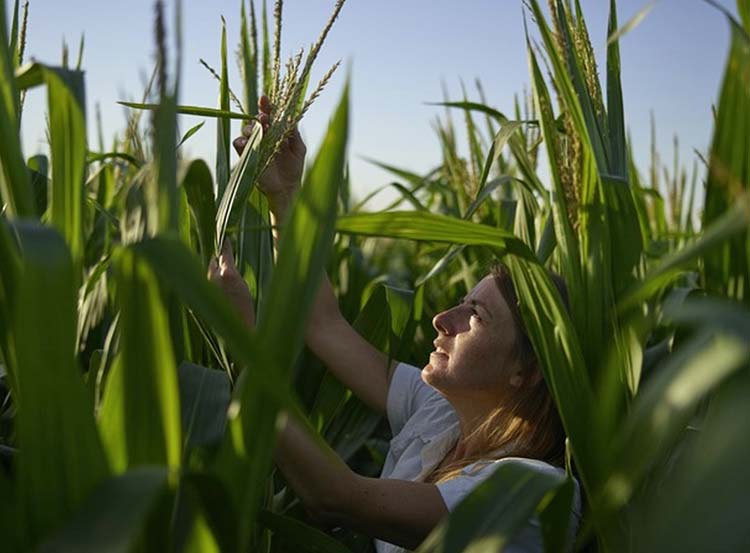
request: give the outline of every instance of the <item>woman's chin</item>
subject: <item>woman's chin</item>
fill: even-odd
[[[423,381],[436,388],[447,369],[447,357],[446,355],[433,352],[430,356],[428,363],[424,367],[422,371],[422,377]]]

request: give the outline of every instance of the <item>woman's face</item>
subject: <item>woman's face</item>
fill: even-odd
[[[437,332],[437,337],[434,342],[435,348],[422,372],[423,380],[447,396],[462,397],[473,397],[484,396],[496,398],[509,389],[509,382],[515,368],[512,355],[516,337],[516,332],[510,309],[490,274],[480,281],[459,305],[438,314],[433,318],[433,325]]]

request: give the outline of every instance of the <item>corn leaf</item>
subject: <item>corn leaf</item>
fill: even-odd
[[[247,120],[251,117],[249,114],[222,110],[221,109],[182,105],[178,105],[176,108],[178,114],[217,118],[240,119]],[[142,110],[157,110],[158,104],[141,103],[118,101],[118,104],[135,109]]]
[[[351,551],[341,543],[319,530],[303,523],[292,517],[276,514],[265,509],[259,514],[258,521],[261,526],[271,531],[279,542],[298,551],[306,553],[319,553],[324,551],[328,553],[347,553]]]
[[[504,461],[487,480],[475,488],[469,496],[433,531],[416,551],[420,553],[447,553],[491,551],[501,551],[511,542],[514,536],[534,513],[537,507],[547,494],[552,493],[564,482],[564,478],[548,473],[540,472],[510,461]]]
[[[194,218],[200,243],[200,249],[204,266],[207,266],[210,259],[214,252],[216,209],[213,192],[213,183],[209,168],[203,160],[194,160],[190,165],[181,185],[187,194],[188,202]]]
[[[220,118],[216,120],[217,127],[216,150],[216,175],[217,197],[222,197],[229,181],[230,153],[231,148],[230,139],[230,121],[226,118]],[[229,96],[226,27],[224,20],[222,18],[221,51],[221,74],[219,88],[219,109],[225,112],[229,111]]]
[[[703,226],[707,227],[721,219],[750,189],[750,156],[747,152],[750,148],[750,97],[750,37],[730,18],[732,36],[730,50],[719,100],[716,123],[710,154],[708,180],[706,185],[705,206],[703,213]],[[710,291],[735,298],[750,306],[750,230],[736,236],[706,253],[704,259],[706,266],[706,286]]]
[[[5,204],[8,215],[21,217],[32,216],[34,212],[29,179],[23,159],[22,149],[18,133],[20,121],[19,93],[14,76],[15,70],[14,52],[9,49],[5,10],[5,0],[0,0],[0,169],[0,201]]]
[[[115,364],[106,385],[102,407],[100,425],[111,463],[117,473],[139,465],[157,464],[175,468],[181,463],[181,436],[179,394],[176,369],[166,307],[152,268],[134,253],[132,248],[119,250],[113,261],[117,285],[117,300],[120,312],[119,325],[120,339],[119,362]]]
[[[258,58],[257,33],[254,8],[254,4],[252,0],[249,3],[251,12],[250,16],[249,30],[244,0],[241,0],[241,9],[240,30],[241,36],[240,51],[242,63],[243,88],[245,99],[245,109],[249,112],[253,114],[257,113],[258,99]]]
[[[263,134],[261,125],[255,125],[251,135],[248,139],[239,162],[235,167],[220,201],[216,217],[216,226],[214,251],[217,255],[221,250],[229,226],[237,221],[240,217],[257,178],[257,174],[259,159],[259,151]]]
[[[141,467],[110,478],[101,483],[86,500],[71,520],[61,529],[45,540],[39,550],[45,553],[68,551],[76,551],[82,553],[106,551],[126,553],[132,550],[142,536],[149,515],[160,495],[167,487],[167,470],[162,467]]]
[[[85,166],[87,149],[86,138],[85,97],[83,72],[38,64],[32,64],[19,69],[16,77],[20,88],[25,89],[42,84],[47,85],[48,109],[50,124],[50,143],[52,158],[52,176],[49,192],[49,200],[52,224],[62,233],[70,249],[77,271],[83,255],[83,213]]]
[[[206,368],[187,362],[182,362],[178,368],[178,380],[180,396],[181,414],[181,426],[183,430],[183,449],[186,454],[195,447],[203,447],[215,445],[222,440],[226,423],[226,415],[230,399],[230,383],[226,375],[219,371]]]
[[[683,551],[742,551],[750,548],[750,537],[744,525],[744,505],[750,489],[750,475],[743,464],[750,452],[750,442],[747,431],[747,422],[750,418],[750,404],[747,400],[750,389],[750,371],[747,367],[724,385],[712,400],[701,432],[688,446],[678,463],[657,490],[638,503],[638,508],[631,524],[638,529],[628,541],[636,550],[649,553],[671,549]]]
[[[342,183],[348,130],[348,86],[331,121],[318,154],[306,176],[304,185],[285,224],[279,247],[278,261],[267,296],[269,305],[273,306],[258,323],[258,340],[268,352],[266,363],[253,362],[251,367],[244,371],[235,389],[240,411],[231,415],[224,453],[223,479],[228,482],[243,482],[239,487],[235,484],[240,524],[240,544],[248,543],[264,488],[264,480],[271,463],[271,443],[278,409],[282,406],[277,399],[264,394],[260,382],[269,382],[281,389],[287,387],[291,366],[301,348],[307,313],[311,306],[332,243],[339,187]],[[231,458],[227,451],[233,451],[235,460]]]
[[[31,545],[65,520],[81,503],[99,481],[107,475],[108,469],[94,421],[93,404],[83,382],[75,360],[76,334],[76,288],[73,264],[65,243],[56,231],[33,224],[23,223],[16,226],[22,255],[12,322],[13,345],[17,366],[14,400],[19,410],[16,422],[21,449],[18,467],[18,493],[21,500],[21,525],[27,545]],[[45,344],[40,348],[39,329],[44,329]]]
[[[533,254],[524,243],[511,234],[496,228],[435,214],[418,212],[389,212],[387,213],[372,213],[341,216],[337,222],[336,230],[341,233],[367,236],[379,236],[424,241],[492,247],[503,253],[507,252],[531,259]]]

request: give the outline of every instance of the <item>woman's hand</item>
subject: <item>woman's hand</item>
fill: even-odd
[[[211,259],[208,269],[208,279],[218,285],[232,304],[238,311],[245,323],[252,329],[255,324],[255,317],[253,301],[246,283],[240,274],[236,267],[230,242],[227,239],[224,243],[220,257]]]
[[[281,144],[280,149],[259,179],[258,186],[267,196],[272,213],[279,219],[283,217],[297,191],[300,187],[306,151],[306,147],[296,127],[290,136]],[[271,122],[271,115],[272,107],[269,100],[266,96],[261,96],[258,103],[259,109],[258,122],[254,121],[244,127],[242,136],[235,139],[233,143],[236,150],[241,155],[255,124],[261,124],[266,132]]]

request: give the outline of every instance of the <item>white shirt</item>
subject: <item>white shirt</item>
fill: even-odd
[[[401,362],[394,370],[387,398],[387,415],[393,436],[380,477],[413,481],[423,481],[444,458],[458,440],[460,433],[459,421],[450,403],[436,390],[422,381],[420,369]],[[436,484],[448,510],[452,511],[474,488],[489,477],[500,464],[509,462],[520,463],[536,470],[558,474],[564,476],[564,470],[538,460],[512,457],[476,462],[465,467],[459,476]],[[509,553],[543,552],[543,543],[539,520],[534,515],[503,550]],[[572,543],[580,516],[580,492],[578,482],[574,480],[575,488],[569,535]],[[374,539],[377,553],[402,553],[406,550],[397,545]]]

